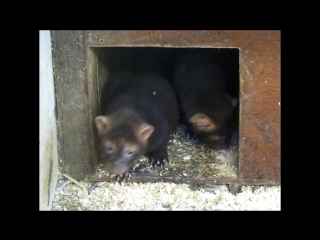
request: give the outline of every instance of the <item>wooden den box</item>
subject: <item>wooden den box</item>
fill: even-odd
[[[280,62],[280,31],[218,31],[214,30],[206,31],[156,31],[52,31],[54,72],[55,76],[58,119],[59,158],[62,165],[62,171],[78,180],[87,179],[93,181],[103,181],[110,180],[110,176],[101,176],[97,170],[98,155],[97,146],[97,135],[94,122],[94,118],[99,115],[99,109],[101,90],[108,76],[108,71],[109,51],[114,47],[203,48],[239,48],[239,55],[240,86],[239,93],[239,150],[237,172],[237,177],[222,177],[211,175],[202,176],[198,174],[190,175],[171,173],[153,175],[146,172],[138,172],[130,181],[143,182],[170,181],[174,182],[200,184],[228,184],[234,187],[242,185],[280,185]]]

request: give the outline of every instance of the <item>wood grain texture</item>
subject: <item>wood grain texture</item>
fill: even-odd
[[[86,73],[85,50],[83,31],[53,31],[53,48],[54,58],[56,91],[57,97],[58,119],[59,159],[62,159],[62,167],[63,173],[67,173],[75,179],[80,180],[88,174],[92,174],[94,167],[92,153],[93,144],[91,140],[92,136],[92,129],[89,116],[88,87]]]

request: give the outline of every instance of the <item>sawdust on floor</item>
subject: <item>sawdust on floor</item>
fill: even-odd
[[[227,185],[195,186],[184,184],[167,183],[163,182],[149,183],[125,182],[127,183],[111,182],[103,182],[99,183],[91,190],[92,182],[81,181],[79,186],[65,178],[59,172],[59,178],[53,201],[52,211],[67,211],[72,210],[76,211],[99,210],[194,210],[280,210],[280,186],[242,186],[241,192],[236,195],[231,194],[228,189]],[[167,147],[170,163],[165,169],[155,168],[150,168],[146,157],[141,157],[135,166],[135,172],[146,172],[161,176],[171,172],[179,172],[185,176],[194,175],[237,178],[238,169],[238,143],[236,142],[226,151],[204,151],[205,146],[197,141],[186,138],[186,129],[180,125],[171,137]],[[103,175],[110,175],[106,171],[102,171],[98,166],[98,172]]]
[[[124,183],[114,182],[103,182],[98,184],[89,194],[87,190],[92,183],[86,182],[79,182],[87,188],[85,189],[71,182],[64,185],[65,179],[59,179],[53,202],[52,211],[64,211],[111,210],[208,210],[280,210],[280,186],[242,186],[241,192],[236,195],[230,193],[226,185],[218,185],[207,188],[199,188],[199,190],[192,190],[189,185],[185,184],[166,183],[162,182],[154,183],[136,183],[128,182]]]

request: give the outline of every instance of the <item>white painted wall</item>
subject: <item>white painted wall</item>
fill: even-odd
[[[58,164],[57,141],[56,119],[54,114],[55,104],[55,99],[54,84],[52,62],[51,37],[50,31],[39,31],[40,43],[39,53],[40,65],[40,87],[39,91],[40,101],[40,111],[39,115],[40,121],[39,158],[39,192],[40,190],[39,199],[39,210],[51,210],[53,197],[54,197],[54,191],[56,186],[58,174]]]

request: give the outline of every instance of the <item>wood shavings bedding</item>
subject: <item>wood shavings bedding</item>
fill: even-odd
[[[228,190],[227,185],[220,185],[208,187],[190,186],[186,184],[180,184],[159,182],[155,183],[138,183],[128,182],[124,183],[112,182],[100,182],[88,195],[88,190],[93,183],[81,181],[79,186],[60,175],[53,202],[52,210],[57,211],[66,211],[73,210],[77,211],[96,210],[168,210],[262,210],[280,210],[280,186],[242,186],[242,192],[236,195],[232,195]],[[142,157],[135,166],[135,172],[142,172],[151,176],[155,175],[178,174],[189,176],[197,176],[204,177],[208,176],[237,178],[238,152],[238,146],[236,145],[225,151],[213,152],[215,151],[204,152],[204,145],[194,140],[187,140],[183,126],[180,126],[172,136],[168,144],[168,154],[171,162],[164,169],[148,167],[148,161],[146,157]],[[110,175],[98,167],[98,172],[102,175]]]
[[[242,186],[242,191],[236,195],[232,195],[228,190],[227,185],[219,185],[212,187],[213,191],[206,192],[204,189],[196,190],[192,190],[189,185],[185,184],[163,183],[164,182],[152,183],[136,183],[102,182],[92,190],[90,194],[81,187],[71,182],[62,186],[66,180],[59,179],[52,207],[52,211],[70,211],[105,210],[161,210],[165,211],[194,210],[280,210],[280,186]],[[92,183],[86,182],[80,182],[88,189]]]

